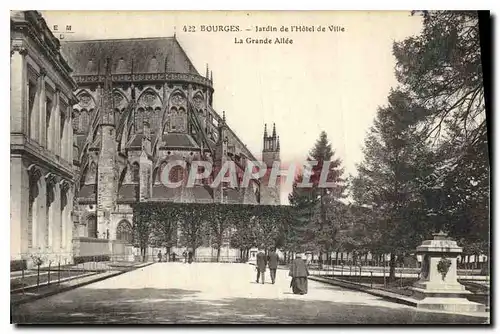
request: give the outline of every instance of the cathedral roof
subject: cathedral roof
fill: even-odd
[[[161,73],[165,72],[165,62],[167,62],[166,72],[199,74],[183,49],[175,37],[157,37],[155,38],[118,39],[98,40],[72,41],[61,43],[61,51],[65,56],[75,75],[93,74],[104,73],[105,58],[111,58],[112,62],[112,74],[135,73]]]
[[[165,144],[165,147],[172,147],[193,148],[199,148],[199,146],[198,145],[190,135],[182,133],[171,133],[167,134],[164,134],[162,139]]]
[[[122,184],[119,189],[118,194],[118,201],[136,201],[139,188],[138,190],[138,185],[136,184]]]
[[[78,193],[79,200],[82,201],[88,201],[95,202],[96,198],[97,188],[96,184],[85,184],[87,185],[83,185],[83,186]]]

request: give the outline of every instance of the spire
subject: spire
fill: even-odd
[[[226,122],[225,111],[223,111],[223,120],[222,120],[225,125]]]
[[[275,123],[273,123],[273,128],[272,137],[275,138],[276,138],[276,130]]]
[[[265,123],[264,132],[264,138],[268,137],[267,136],[267,123]]]
[[[213,72],[211,69],[210,74],[210,81],[213,82]]]
[[[276,150],[279,151],[280,151],[280,147],[279,136],[277,138],[277,145]]]
[[[208,80],[209,76],[209,67],[207,62],[206,67],[206,77]]]

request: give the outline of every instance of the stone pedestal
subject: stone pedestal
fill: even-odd
[[[435,239],[423,241],[422,245],[417,247],[417,254],[423,257],[420,279],[412,288],[414,292],[414,296],[418,299],[417,306],[419,308],[450,311],[455,312],[485,312],[485,307],[483,304],[472,302],[466,298],[471,292],[465,289],[465,287],[457,281],[457,256],[462,252],[462,248],[458,246],[456,242],[447,238],[447,234],[440,232],[433,235]]]

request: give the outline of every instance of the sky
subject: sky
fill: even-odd
[[[41,11],[49,26],[57,25],[60,31],[70,24],[72,33],[64,35],[64,40],[102,39],[176,36],[200,74],[204,75],[207,64],[213,73],[214,87],[214,107],[221,115],[225,111],[228,124],[256,157],[260,157],[264,124],[270,129],[274,122],[280,139],[281,159],[284,165],[303,163],[322,130],[326,132],[337,157],[341,158],[345,171],[344,177],[356,174],[356,164],[363,160],[362,148],[365,136],[374,119],[378,107],[386,104],[390,89],[397,86],[394,70],[395,60],[392,54],[392,43],[420,33],[422,27],[421,18],[406,11],[310,11],[256,12],[142,11]],[[246,44],[246,38],[261,39],[292,38],[293,44]],[[202,32],[202,26],[239,26],[239,32]],[[314,27],[315,32],[291,32],[290,26]],[[286,204],[291,187],[282,186],[281,203]],[[278,32],[256,32],[256,27],[276,27]],[[289,28],[289,32],[279,32],[282,26]],[[328,26],[340,31],[343,26],[344,31],[330,32]],[[243,43],[234,43],[241,38]],[[322,27],[325,31],[318,31]]]

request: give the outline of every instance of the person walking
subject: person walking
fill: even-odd
[[[187,263],[187,253],[186,249],[183,253],[184,261],[184,263]]]
[[[276,252],[276,248],[273,248],[269,253],[267,258],[268,266],[269,267],[272,284],[275,284],[276,274],[277,269],[279,260],[279,258]]]
[[[309,273],[304,259],[302,259],[302,254],[297,254],[296,259],[294,259],[292,263],[290,268],[289,275],[292,279],[290,285],[292,289],[294,294],[298,294],[302,295],[307,294],[308,290],[308,279]]]
[[[261,278],[262,284],[264,284],[265,278],[265,273],[266,269],[267,261],[266,257],[263,251],[259,251],[259,252],[256,257],[256,265],[257,273],[256,282],[259,283],[259,278]]]
[[[158,255],[158,262],[162,262],[162,255],[161,250],[159,251],[157,257]]]
[[[190,249],[188,253],[188,262],[190,265],[193,261],[193,251]]]

